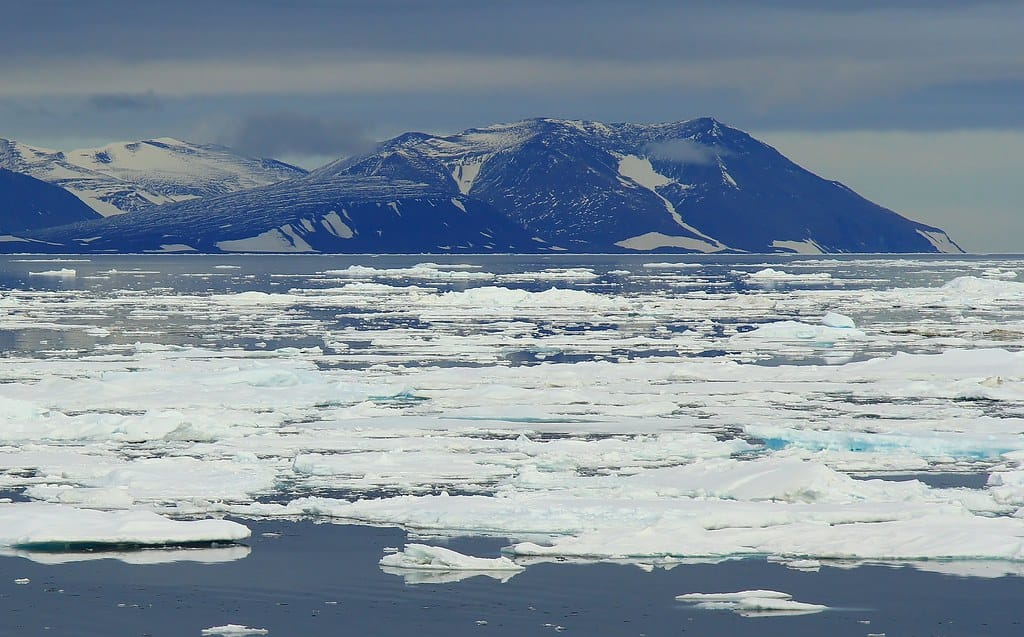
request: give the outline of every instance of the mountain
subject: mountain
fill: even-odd
[[[336,176],[381,176],[415,181],[484,201],[546,241],[574,252],[611,252],[665,249],[704,252],[963,252],[942,230],[907,219],[860,196],[838,182],[825,180],[797,165],[766,144],[708,117],[675,123],[648,125],[536,119],[469,130],[449,137],[408,133],[385,142],[372,154],[340,160],[311,173],[310,178],[318,181]]]
[[[172,190],[176,196],[204,198],[143,208],[132,214],[28,233],[26,237],[61,244],[69,251],[217,251],[382,253],[479,252],[788,252],[811,253],[922,252],[963,252],[941,229],[914,222],[867,200],[838,182],[826,180],[794,164],[768,145],[708,117],[676,123],[648,125],[536,119],[469,130],[449,137],[410,132],[385,142],[371,153],[338,161],[305,175],[270,185],[219,195],[201,189],[204,183],[223,184],[223,180],[197,176],[194,191]],[[176,144],[155,140],[135,144],[135,150],[95,151],[88,162],[81,155],[65,154],[91,170],[109,159],[111,175],[155,174],[156,159]],[[185,151],[174,150],[174,158],[187,157]]]
[[[170,138],[162,138],[142,141],[114,143],[100,148],[63,152],[38,148],[0,138],[0,167],[35,177],[68,190],[103,216],[132,212],[157,204],[165,204],[249,189],[304,175],[303,169],[274,160],[242,157],[223,147],[189,143]]]
[[[64,246],[70,252],[299,252],[352,253],[533,252],[540,244],[521,228],[479,200],[449,193],[423,184],[377,177],[337,177],[326,180],[297,179],[239,192],[180,203],[154,206],[134,213],[37,231],[29,234],[30,238]]]
[[[97,218],[100,216],[70,193],[60,188],[34,178],[0,168],[0,241],[17,250],[19,241],[11,233]],[[23,243],[20,248],[27,249]]]

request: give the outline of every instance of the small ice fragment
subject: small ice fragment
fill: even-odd
[[[834,312],[829,311],[822,319],[821,323],[827,327],[840,328],[855,328],[855,322],[850,317]]]
[[[479,626],[484,626],[488,624],[489,623],[485,620],[477,620],[476,619],[475,624]]]
[[[14,580],[14,583],[18,585],[26,585],[30,583],[32,581],[28,578],[18,578]]]
[[[446,548],[412,543],[406,545],[404,551],[386,555],[379,561],[379,565],[395,568],[450,571],[457,570],[488,571],[498,570],[503,571],[514,570],[518,571],[524,568],[506,557],[490,558],[482,558],[464,555]]]
[[[774,558],[770,557],[769,561],[777,562],[789,569],[812,572],[818,572],[823,564],[817,559],[796,559]]]
[[[764,590],[752,590],[732,593],[693,593],[676,596],[676,600],[696,603],[697,608],[712,610],[729,610],[744,616],[768,616],[774,614],[801,614],[821,612],[829,608],[826,606],[795,601],[790,594],[776,591]]]
[[[28,272],[29,276],[42,276],[49,277],[70,278],[74,278],[78,275],[75,269],[63,268],[59,270],[52,270],[36,272]]]
[[[786,593],[777,591],[765,590],[748,590],[739,592],[725,593],[692,593],[677,595],[675,599],[678,601],[692,601],[696,602],[711,601],[725,601],[729,602],[747,598],[780,599],[791,599],[793,595]]]
[[[256,628],[235,624],[227,624],[229,625],[218,626],[202,629],[201,634],[205,636],[236,637],[243,637],[257,635],[265,635],[269,634],[268,629]]]

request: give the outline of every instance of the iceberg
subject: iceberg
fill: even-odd
[[[507,557],[489,558],[482,558],[464,555],[447,548],[414,543],[405,545],[404,550],[384,556],[379,562],[380,566],[402,569],[438,571],[519,571],[524,569]]]

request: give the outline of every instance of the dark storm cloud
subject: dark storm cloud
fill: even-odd
[[[821,1],[817,0],[649,1],[585,0],[496,2],[373,0],[280,2],[273,0],[181,0],[173,5],[99,0],[87,3],[48,2],[10,3],[0,24],[0,58],[17,62],[0,66],[0,99],[74,97],[87,100],[99,112],[153,107],[152,91],[185,107],[185,100],[258,100],[286,96],[322,112],[327,104],[365,99],[405,120],[418,120],[417,104],[435,104],[432,120],[503,119],[507,114],[584,116],[602,119],[668,120],[709,112],[738,125],[825,128],[860,126],[914,128],[984,125],[989,116],[996,125],[1024,126],[1024,109],[1011,108],[1024,89],[1023,3],[904,0]]]
[[[258,156],[311,155],[326,156],[344,156],[367,150],[373,146],[363,126],[353,122],[289,112],[249,114],[221,134],[217,141],[242,153]]]
[[[93,109],[101,112],[116,111],[149,111],[158,109],[162,107],[162,99],[152,91],[147,91],[142,93],[128,93],[98,94],[90,96],[87,100],[88,105]]]

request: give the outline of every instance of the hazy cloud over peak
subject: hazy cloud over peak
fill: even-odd
[[[228,125],[217,137],[216,141],[242,153],[254,156],[273,157],[300,155],[329,156],[340,157],[371,149],[374,143],[368,136],[364,127],[352,121],[319,117],[293,112],[280,111],[248,114],[232,125]]]
[[[90,107],[100,112],[117,111],[147,111],[161,108],[162,100],[151,90],[140,93],[118,93],[96,94],[89,97],[87,101]]]
[[[716,164],[718,157],[727,154],[724,149],[719,149],[687,139],[674,139],[650,144],[644,149],[649,157],[666,161],[703,165]]]

